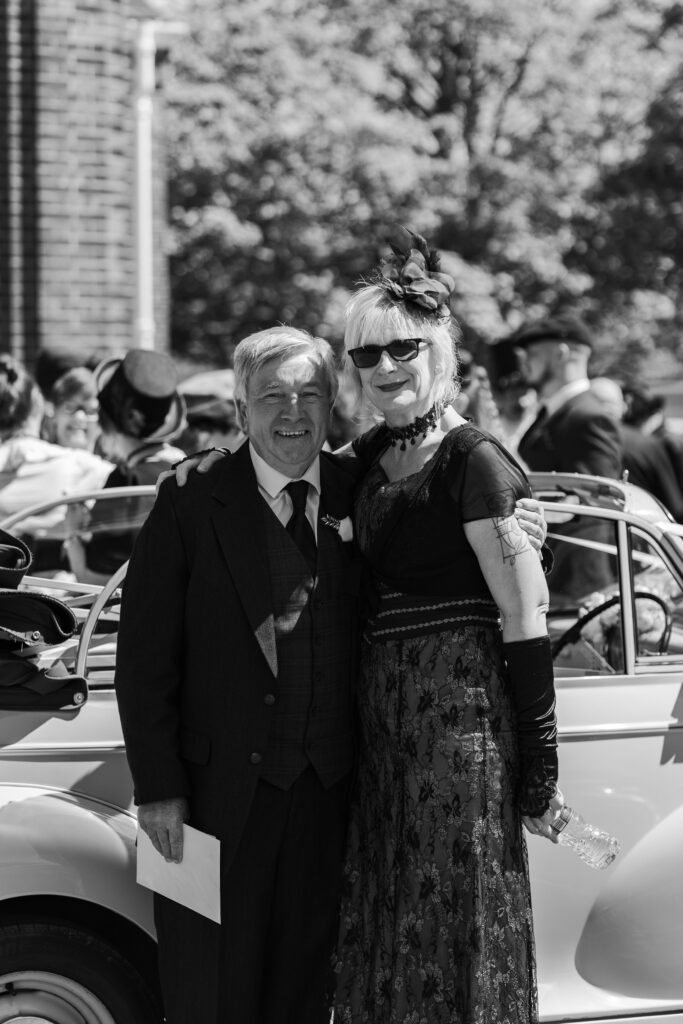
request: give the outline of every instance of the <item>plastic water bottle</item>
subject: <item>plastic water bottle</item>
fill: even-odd
[[[574,851],[582,860],[594,869],[604,869],[612,863],[620,851],[620,843],[616,838],[588,823],[573,809],[565,805],[551,827],[557,834],[559,843]]]

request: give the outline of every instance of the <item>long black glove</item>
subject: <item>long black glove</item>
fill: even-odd
[[[505,643],[503,647],[517,716],[518,740],[521,764],[520,807],[522,814],[534,817],[541,817],[549,807],[550,801],[557,789],[558,768],[553,665],[550,641],[548,635],[532,639]]]

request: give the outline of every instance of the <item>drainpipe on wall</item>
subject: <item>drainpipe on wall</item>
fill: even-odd
[[[154,235],[154,204],[153,200],[154,178],[154,99],[156,84],[156,64],[157,52],[169,49],[173,40],[187,34],[189,28],[183,21],[142,20],[138,23],[136,42],[136,96],[135,119],[136,148],[135,167],[135,194],[136,295],[135,346],[154,349],[156,339],[154,279],[154,255],[157,241]]]
[[[156,46],[154,21],[142,21],[139,25],[136,44],[136,77],[137,81],[135,119],[136,149],[135,181],[136,255],[136,297],[135,346],[152,350],[155,342],[154,293],[154,228],[153,205],[153,124],[154,94],[156,81],[155,68]]]

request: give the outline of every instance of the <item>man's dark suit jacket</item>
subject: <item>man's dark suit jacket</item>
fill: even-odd
[[[519,443],[520,455],[531,471],[545,472],[553,471],[581,473],[619,479],[622,473],[622,450],[618,428],[613,419],[605,413],[602,404],[591,391],[587,390],[569,400],[554,414],[550,416],[538,427],[533,423]]]
[[[655,434],[646,435],[633,426],[622,424],[620,428],[624,447],[624,468],[628,470],[630,482],[644,488],[664,504],[677,522],[683,522],[683,489],[680,482],[677,478],[672,460],[663,440]]]
[[[220,839],[223,870],[231,862],[246,822],[259,776],[259,757],[267,746],[273,702],[269,695],[277,693],[277,655],[266,552],[263,500],[260,495],[246,442],[235,454],[222,460],[206,474],[193,473],[183,489],[172,480],[164,481],[154,507],[138,536],[124,587],[118,643],[116,685],[124,735],[138,804],[182,796],[189,799],[190,824]],[[157,903],[157,927],[176,936],[166,962],[166,976],[177,970],[187,982],[195,969],[202,979],[183,986],[195,1003],[198,1021],[211,1020],[217,985],[219,929],[208,921],[164,900]],[[326,514],[340,520],[350,516],[358,463],[321,453],[320,518]],[[338,585],[355,587],[351,543],[344,543],[350,574]],[[352,688],[355,679],[342,681]]]
[[[520,441],[519,454],[532,471],[547,472],[551,471],[581,473],[619,479],[622,474],[622,449],[617,423],[604,412],[603,405],[589,389],[572,398],[540,425],[533,424]],[[568,542],[548,541],[554,556],[554,569],[550,578],[551,604],[559,594],[563,600],[577,600],[607,585],[612,578],[608,556],[591,546],[591,542],[605,544],[610,542],[609,523],[580,519],[575,522],[553,527],[553,532],[567,537]],[[582,542],[587,542],[589,547],[581,547]]]
[[[266,747],[272,704],[263,698],[277,691],[277,657],[263,523],[264,509],[246,442],[235,454],[224,459],[207,474],[193,473],[183,489],[172,480],[164,481],[154,507],[139,535],[124,586],[116,668],[116,688],[137,803],[145,803],[175,797],[189,798],[192,824],[222,839],[224,859],[229,860],[239,840],[259,774],[257,755]],[[357,465],[322,452],[320,517],[328,514],[339,520],[350,517]],[[349,555],[349,580],[339,584],[352,586],[351,544],[344,545]]]

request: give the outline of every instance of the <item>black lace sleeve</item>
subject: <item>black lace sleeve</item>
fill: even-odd
[[[550,801],[557,791],[558,765],[556,752],[547,751],[542,754],[533,755],[529,753],[521,757],[520,793],[519,797],[520,811],[523,815],[533,817],[541,817],[549,809]]]
[[[522,470],[506,452],[491,441],[484,439],[469,452],[464,479],[461,499],[462,503],[462,517],[464,522],[474,521],[494,517],[504,517],[513,514],[517,500],[531,495],[529,484]]]

